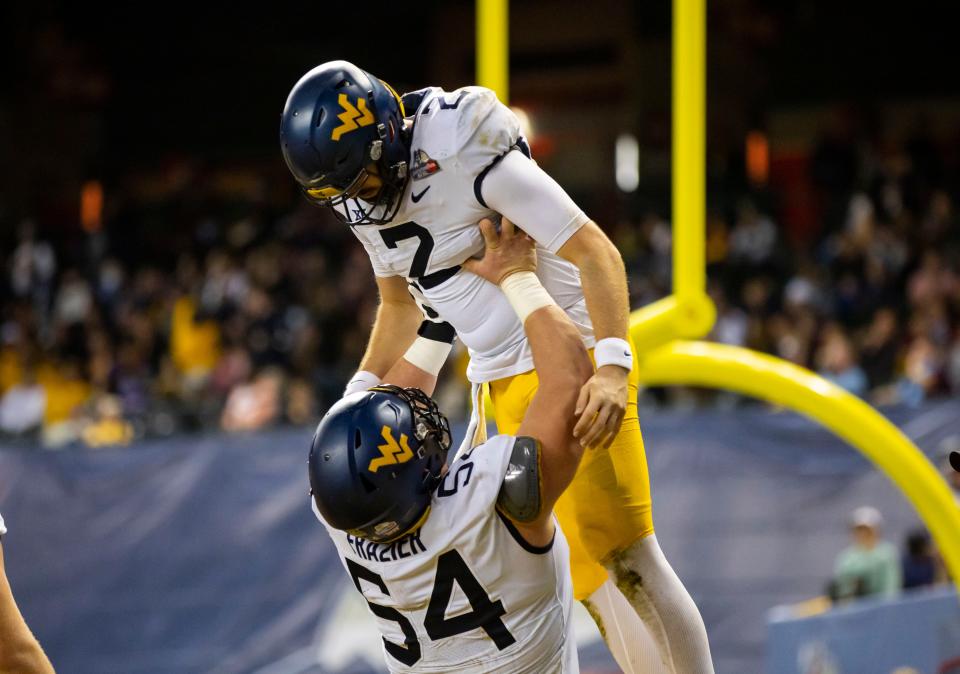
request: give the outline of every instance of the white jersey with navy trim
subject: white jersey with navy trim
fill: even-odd
[[[378,277],[401,276],[409,280],[412,293],[428,316],[450,322],[469,351],[471,359],[467,374],[472,382],[485,382],[533,370],[533,358],[519,319],[498,287],[458,267],[468,258],[481,254],[485,246],[478,225],[481,218],[497,216],[483,198],[483,179],[508,153],[529,154],[515,115],[488,88],[466,87],[449,93],[434,87],[423,92],[414,116],[408,184],[402,195],[400,208],[390,224],[382,226],[362,225],[351,228],[366,250]],[[577,326],[589,348],[594,340],[577,268],[555,253],[589,219],[554,181],[537,169],[550,197],[542,218],[518,224],[538,242],[538,274],[544,286]]]
[[[542,674],[576,674],[579,670],[571,622],[572,596],[568,546],[558,526],[552,545],[537,549],[525,542],[495,507],[516,438],[500,434],[455,461],[434,496],[428,517],[420,528],[389,544],[377,544],[329,527],[314,509],[336,545],[345,568],[368,603],[383,637],[385,657],[391,672]]]
[[[2,514],[0,514],[0,536],[6,534],[7,530],[3,519]]]

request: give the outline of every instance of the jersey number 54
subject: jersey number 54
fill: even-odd
[[[436,575],[424,625],[429,637],[434,640],[451,637],[479,628],[484,630],[500,651],[517,641],[500,618],[507,613],[501,601],[491,601],[484,589],[472,573],[457,550],[449,550],[438,557]],[[410,667],[422,658],[422,650],[416,632],[407,617],[394,608],[376,604],[367,600],[370,610],[378,617],[398,623],[404,636],[404,645],[383,639],[386,650],[392,657]],[[370,570],[348,559],[346,563],[358,591],[363,595],[361,580],[371,583],[386,595],[390,594],[381,576]],[[471,605],[472,611],[447,619],[446,612],[452,595],[454,583],[458,584]]]

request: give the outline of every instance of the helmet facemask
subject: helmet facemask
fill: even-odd
[[[435,401],[418,388],[403,388],[391,385],[382,385],[371,388],[372,390],[392,393],[400,398],[410,406],[414,419],[414,434],[421,443],[420,451],[430,458],[424,477],[424,493],[433,493],[443,476],[443,470],[446,463],[446,457],[452,443],[452,439],[448,420],[440,411]]]
[[[340,221],[352,226],[369,224],[380,225],[390,223],[399,209],[408,174],[408,152],[403,118],[405,113],[400,98],[385,82],[378,81],[390,92],[400,111],[380,111],[377,107],[373,89],[367,92],[367,104],[377,122],[376,127],[378,138],[367,145],[365,155],[368,162],[348,184],[332,184],[312,186],[302,186],[307,198],[318,205],[329,208]],[[370,194],[365,194],[372,183],[379,183],[377,190]]]

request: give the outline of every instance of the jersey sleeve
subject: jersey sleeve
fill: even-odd
[[[458,110],[455,140],[458,163],[471,175],[477,176],[486,171],[522,141],[519,122],[515,114],[506,106],[502,104],[492,90],[481,87],[466,87],[460,90],[446,94],[443,103],[449,106],[456,105]]]
[[[532,237],[544,248],[554,253],[589,219],[563,189],[531,159],[529,149],[521,134],[519,120],[513,112],[499,101],[493,91],[479,87],[466,87],[455,99],[456,91],[446,95],[445,104],[452,105],[458,101],[459,110],[457,133],[459,163],[474,179],[474,196],[481,205],[503,214]]]
[[[540,246],[555,254],[589,219],[562,187],[534,162],[519,151],[511,151],[483,177],[479,190],[485,204],[490,208],[506,217],[535,240]]]
[[[7,530],[3,519],[2,514],[0,514],[0,536],[6,534]]]
[[[476,506],[482,511],[487,511],[496,505],[504,478],[508,469],[513,448],[516,438],[508,435],[497,435],[473,449],[454,463],[450,468],[450,474],[457,470],[461,461],[474,464],[474,478],[470,480],[473,484],[469,498],[472,507]]]

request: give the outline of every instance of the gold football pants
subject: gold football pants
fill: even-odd
[[[654,532],[649,477],[637,408],[638,378],[636,362],[630,375],[626,413],[619,433],[609,449],[587,448],[577,472],[571,484],[556,504],[555,511],[570,548],[571,566],[575,597],[579,600],[587,599],[607,578],[607,573],[601,563],[614,553]],[[515,435],[539,384],[535,370],[521,374],[493,381],[489,385],[498,433]]]

